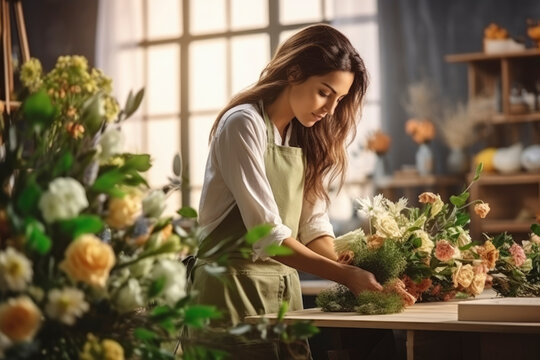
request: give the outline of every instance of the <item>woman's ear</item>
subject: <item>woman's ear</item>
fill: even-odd
[[[298,81],[301,77],[301,71],[299,66],[297,65],[293,65],[287,69],[287,80],[290,82],[294,82]]]

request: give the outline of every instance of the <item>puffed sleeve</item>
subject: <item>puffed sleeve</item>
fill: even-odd
[[[335,237],[332,225],[331,225],[328,214],[328,207],[326,203],[323,199],[317,198],[314,202],[304,199],[300,221],[298,239],[305,245],[317,238],[325,235]]]

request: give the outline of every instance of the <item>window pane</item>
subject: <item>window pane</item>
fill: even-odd
[[[366,140],[370,133],[380,128],[381,119],[380,108],[379,104],[365,104],[363,110],[361,119],[358,125],[356,138],[354,140],[348,148],[349,161],[347,177],[347,181],[359,181],[363,179],[368,175],[372,173],[375,165],[376,155],[370,151],[365,150]]]
[[[226,0],[190,0],[190,32],[193,34],[198,34],[218,32],[222,32],[227,30],[227,24],[225,15],[226,13]]]
[[[258,80],[260,73],[269,60],[269,36],[266,34],[243,36],[235,37],[231,40],[232,60],[232,92],[234,94],[252,84]]]
[[[114,92],[122,106],[124,105],[130,91],[135,93],[142,88],[146,87],[144,77],[144,65],[143,50],[137,46],[132,48],[124,48],[116,51],[114,56],[107,56],[105,64],[103,64],[105,72],[112,75]],[[142,105],[137,112],[138,113],[141,111]]]
[[[290,37],[301,29],[302,28],[298,28],[298,29],[284,31],[280,33],[279,39],[279,43],[281,44]]]
[[[189,168],[190,186],[198,186],[202,187],[205,169],[209,148],[208,141],[210,130],[218,113],[210,115],[194,115],[190,116],[190,131],[190,151]]]
[[[190,67],[189,78],[190,98],[190,111],[207,110],[213,110],[218,109],[224,106],[227,98],[226,87],[226,73],[227,69],[226,62],[226,43],[225,39],[216,39],[193,42],[190,47]]]
[[[195,189],[191,189],[190,194],[190,206],[198,210],[199,208],[200,199],[202,191],[202,189],[197,188]]]
[[[180,122],[178,118],[174,118],[150,120],[145,122],[148,140],[148,150],[152,159],[152,166],[148,173],[148,181],[151,187],[157,187],[162,186],[168,183],[167,177],[172,175],[172,165],[174,156],[180,149]]]
[[[264,27],[268,25],[268,0],[231,0],[231,29],[236,30],[258,27]],[[249,13],[249,17],[245,15]]]
[[[146,94],[147,110],[149,115],[179,113],[179,85],[180,81],[179,70],[180,66],[179,53],[179,46],[176,44],[153,46],[148,48],[148,80],[146,90]]]
[[[370,78],[370,83],[368,88],[367,99],[377,101],[380,97],[380,71],[378,29],[378,24],[374,22],[367,22],[365,23],[339,26],[338,29],[344,33],[350,40],[353,46],[357,49],[365,64]]]
[[[287,0],[280,0],[279,7],[279,18],[281,24],[291,24],[301,22],[313,22],[322,20],[322,9],[321,0],[297,0],[293,1]]]
[[[124,150],[127,152],[138,153],[144,153],[148,151],[144,147],[145,142],[144,139],[144,124],[141,118],[132,117],[122,123],[121,129],[126,141]]]
[[[148,38],[151,39],[167,37],[177,37],[181,35],[181,15],[182,17],[181,8],[181,1],[177,0],[153,0],[147,2],[148,26]]]
[[[347,17],[377,15],[377,1],[375,0],[326,0],[325,3],[325,7],[326,15],[327,19],[340,18]]]
[[[132,43],[143,39],[143,29],[142,25],[143,13],[143,5],[142,0],[118,0],[114,1],[108,1],[105,3],[98,5],[104,7],[104,12],[103,21],[105,26],[110,29],[113,33],[112,37],[108,37],[108,40],[113,39],[119,43]],[[115,16],[120,14],[122,16]]]

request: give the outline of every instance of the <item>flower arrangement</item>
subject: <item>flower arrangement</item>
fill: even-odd
[[[380,156],[384,155],[389,149],[391,144],[391,139],[389,135],[379,129],[368,136],[367,141],[366,148],[371,151]]]
[[[60,57],[53,71],[43,75],[39,60],[33,59],[22,66],[20,79],[27,89],[21,106],[15,113],[0,116],[0,185],[0,358],[35,359],[171,359],[175,357],[173,347],[183,326],[206,329],[210,319],[221,316],[220,311],[211,306],[193,305],[186,287],[186,268],[181,261],[188,254],[195,254],[201,235],[193,208],[181,208],[176,216],[163,216],[167,193],[149,188],[143,174],[152,166],[149,155],[124,152],[120,125],[135,112],[142,100],[143,92],[130,93],[122,110],[112,95],[111,80],[98,70],[89,67],[85,58],[78,56]],[[316,328],[300,323],[299,328],[279,323],[274,328],[267,324],[256,328],[291,341],[314,334]],[[271,230],[262,225],[249,231],[236,247],[247,252],[252,244]],[[181,184],[181,162],[178,156],[174,159],[174,176],[168,189],[173,190]],[[223,352],[201,346],[196,353],[216,357]],[[222,265],[226,263],[224,249],[209,249]]]
[[[359,211],[368,217],[369,223],[369,234],[358,229],[335,239],[335,250],[340,256],[338,261],[355,265],[373,273],[385,289],[381,292],[364,291],[357,298],[346,288],[341,285],[322,291],[317,298],[317,304],[325,311],[354,311],[364,314],[382,314],[396,312],[419,301],[445,301],[457,296],[464,297],[479,295],[494,274],[496,288],[508,287],[529,289],[524,275],[517,280],[513,277],[516,270],[527,274],[533,262],[538,269],[527,280],[540,274],[540,254],[538,250],[537,238],[526,247],[531,259],[527,259],[525,249],[507,237],[489,239],[482,244],[471,239],[467,227],[471,217],[466,210],[472,205],[475,214],[484,219],[490,211],[489,204],[476,200],[468,201],[470,184],[461,194],[450,198],[450,204],[444,203],[439,195],[427,192],[419,196],[422,208],[407,207],[407,200],[403,198],[394,203],[380,195],[358,201]],[[482,168],[480,164],[471,185],[479,178]],[[499,273],[507,268],[503,275]]]
[[[427,143],[434,139],[436,133],[434,124],[430,120],[424,119],[420,119],[412,118],[406,121],[405,128],[406,133],[412,137],[413,141],[420,145],[421,144]]]

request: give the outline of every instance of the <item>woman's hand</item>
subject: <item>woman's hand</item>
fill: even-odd
[[[365,290],[378,291],[384,290],[383,289],[382,285],[377,281],[375,277],[372,273],[355,266],[347,265],[345,279],[342,283],[346,286],[356,295]]]

